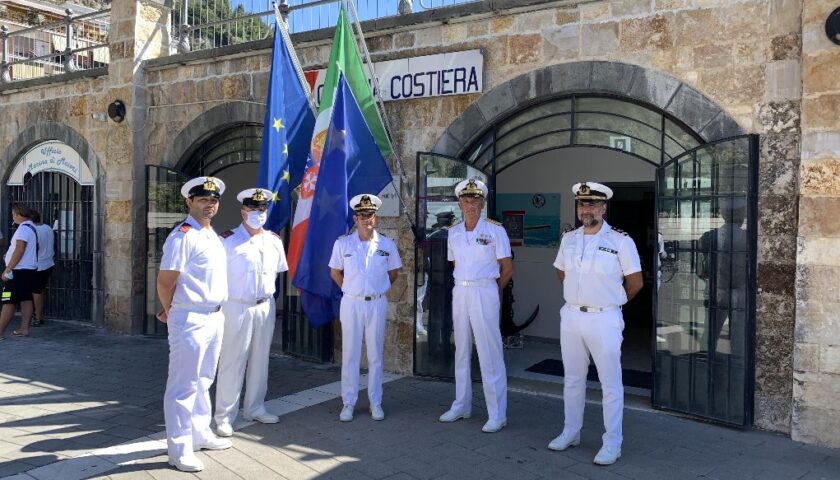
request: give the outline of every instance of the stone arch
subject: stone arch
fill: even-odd
[[[5,199],[9,196],[6,184],[16,162],[33,146],[48,140],[58,140],[73,148],[88,167],[94,179],[92,224],[93,252],[102,252],[104,245],[104,176],[105,170],[99,158],[87,140],[78,132],[69,126],[52,122],[44,122],[29,127],[17,135],[0,156],[0,169],[3,173],[0,185],[0,198]],[[94,256],[92,279],[92,308],[91,313],[93,325],[104,326],[104,301],[103,266],[102,261]],[[10,223],[5,209],[0,209],[0,222]]]
[[[101,183],[102,174],[104,170],[97,156],[85,138],[75,130],[65,125],[51,122],[44,122],[30,127],[18,134],[0,157],[0,168],[3,172],[3,187],[15,163],[28,149],[37,144],[49,140],[58,140],[73,148],[78,153],[90,170],[96,182],[97,191]]]
[[[209,137],[220,130],[233,124],[248,123],[256,123],[261,124],[264,120],[265,106],[257,103],[237,101],[222,104],[212,108],[201,114],[191,121],[177,136],[167,149],[160,165],[168,168],[179,169],[199,146]]]
[[[677,79],[657,71],[626,63],[603,61],[580,61],[553,65],[528,72],[501,84],[484,94],[458,117],[438,139],[432,152],[458,158],[491,125],[523,108],[549,98],[585,93],[597,93],[614,95],[638,101],[658,108],[672,115],[683,122],[707,142],[745,133],[735,120],[714,102],[692,87]]]

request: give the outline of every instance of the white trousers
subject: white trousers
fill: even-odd
[[[384,296],[375,300],[367,301],[343,296],[340,306],[340,318],[342,333],[342,354],[341,387],[343,403],[347,405],[355,405],[358,397],[361,350],[363,338],[366,346],[368,364],[368,397],[371,405],[381,405],[382,397],[383,356],[385,325],[388,299]]]
[[[591,355],[595,363],[602,389],[603,421],[606,432],[602,437],[603,445],[620,446],[622,442],[622,428],[624,397],[622,378],[621,355],[622,334],[624,323],[621,310],[617,309],[598,313],[590,313],[577,311],[565,305],[561,310],[561,352],[564,369],[564,409],[565,421],[564,432],[576,433],[582,430],[586,390],[586,379]]]
[[[243,412],[250,417],[266,413],[264,404],[267,391],[269,354],[274,331],[276,308],[274,298],[258,305],[246,305],[230,302],[224,302],[222,310],[225,318],[224,329],[216,386],[215,421],[217,425],[226,422],[232,425],[236,420],[239,408],[240,395],[244,381],[245,389]]]
[[[455,365],[456,397],[451,409],[461,412],[471,411],[472,403],[472,389],[471,364],[473,336],[478,354],[484,393],[489,420],[501,421],[506,420],[507,388],[506,368],[504,363],[503,348],[499,325],[500,305],[499,292],[494,282],[487,286],[464,286],[456,285],[453,290],[453,320],[455,344]]]
[[[168,317],[169,368],[164,399],[164,412],[167,437],[168,453],[171,458],[179,458],[193,453],[193,444],[215,437],[210,429],[211,409],[209,390],[214,380],[218,361],[224,322],[222,312],[192,312],[176,308],[171,308]]]

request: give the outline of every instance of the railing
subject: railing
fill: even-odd
[[[236,8],[229,8],[230,3],[226,0],[178,0],[172,12],[173,31],[177,32],[175,42],[179,53],[216,48],[265,38],[272,33],[275,20],[272,0],[243,0],[236,2]],[[342,0],[283,0],[279,7],[287,19],[290,33],[295,33],[331,27],[335,25]],[[368,20],[481,1],[476,0],[354,0],[360,21]]]
[[[108,34],[110,29],[110,8],[82,15],[74,15],[73,10],[67,9],[63,19],[50,23],[12,30],[6,25],[0,26],[0,85],[14,81],[41,77],[107,66],[109,62]]]

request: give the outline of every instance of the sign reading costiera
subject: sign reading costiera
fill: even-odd
[[[378,78],[382,99],[386,101],[453,95],[481,93],[483,89],[483,53],[477,49],[473,50],[408,58],[374,63],[374,68]],[[305,75],[310,87],[315,94],[316,102],[320,104],[326,69],[305,71]],[[365,71],[373,91],[374,86],[366,66]]]

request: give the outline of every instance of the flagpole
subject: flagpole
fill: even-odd
[[[357,50],[360,44],[369,73],[374,85],[374,90],[377,100],[377,113],[383,122],[389,137],[393,137],[392,130],[384,104],[378,79],[375,73],[373,62],[368,51],[356,8],[353,0],[346,0],[353,15],[354,24],[361,42],[357,42]],[[408,186],[408,183],[400,155],[396,151],[392,149],[399,171],[400,177]],[[397,196],[402,206],[412,228],[416,236],[416,225],[414,220],[412,220],[410,212],[403,200],[402,196],[399,192]]]
[[[272,0],[276,22],[286,44],[297,76],[306,93],[308,103],[313,113],[317,115],[318,110],[314,102],[313,96],[297,56],[296,51],[293,47],[286,22],[279,10],[277,0]],[[281,0],[284,4],[286,0]]]

